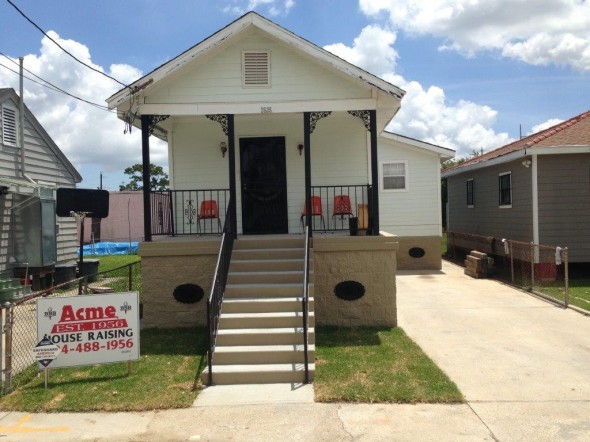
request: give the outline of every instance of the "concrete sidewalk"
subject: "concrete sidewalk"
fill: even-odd
[[[264,404],[259,399],[270,392],[268,385],[252,401],[242,392],[238,405],[226,405],[210,392],[202,396],[201,406],[188,409],[138,413],[78,413],[48,414],[0,413],[0,437],[10,441],[227,441],[457,441],[590,441],[590,319],[575,312],[561,309],[497,282],[488,280],[475,280],[463,275],[463,269],[444,262],[442,272],[401,272],[397,280],[399,324],[457,384],[469,402],[457,405],[420,404],[416,405],[379,404],[371,405],[310,403],[306,389],[297,390],[298,398],[291,403],[286,397],[282,403]]]

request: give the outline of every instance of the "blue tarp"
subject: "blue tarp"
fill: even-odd
[[[138,249],[138,242],[98,242],[100,243],[91,244],[83,246],[83,252],[84,256],[95,255],[99,256],[110,255],[120,255],[133,254],[137,253]]]

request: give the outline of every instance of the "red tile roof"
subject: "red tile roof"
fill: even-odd
[[[534,150],[535,148],[548,147],[585,146],[590,146],[590,110],[566,121],[508,144],[445,170],[445,172],[500,157],[519,150]]]

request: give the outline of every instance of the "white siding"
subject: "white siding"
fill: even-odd
[[[181,72],[170,76],[166,79],[145,97],[145,103],[214,103],[237,102],[263,102],[301,100],[364,98],[371,98],[371,91],[369,85],[363,86],[340,73],[326,69],[317,62],[306,57],[279,43],[257,33],[253,33],[228,47],[191,65]],[[243,87],[241,66],[242,52],[248,50],[270,51],[271,87]]]
[[[24,140],[25,144],[25,166],[27,175],[36,181],[53,184],[57,187],[75,187],[74,179],[61,160],[50,147],[29,119],[25,118]],[[57,218],[57,222],[60,226],[59,233],[57,237],[57,262],[75,260],[77,256],[76,248],[77,242],[76,222],[70,218]],[[21,149],[12,146],[0,145],[0,176],[11,178],[20,178]],[[12,245],[10,237],[10,208],[6,207],[7,202],[2,202],[0,206],[2,210],[0,248],[0,270],[4,269],[10,258]],[[32,189],[22,187],[17,189],[19,193],[28,194],[34,193]],[[17,106],[11,99],[6,99]]]
[[[440,191],[440,182],[437,177],[440,164],[438,155],[413,147],[409,147],[398,141],[379,139],[379,162],[396,161],[407,161],[407,176],[409,191],[380,191],[380,230],[401,236],[427,236],[440,235],[440,215],[439,211]]]

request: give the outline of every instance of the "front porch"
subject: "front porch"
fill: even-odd
[[[227,220],[230,200],[230,189],[199,189],[197,190],[181,190],[151,191],[149,215],[152,239],[166,237],[191,236],[211,236],[220,235]],[[344,185],[311,186],[311,230],[315,233],[323,233],[359,235],[365,235],[372,232],[371,226],[374,218],[372,210],[372,185]],[[286,223],[290,234],[303,233],[307,222],[305,200],[301,199],[299,211],[291,210]],[[274,212],[275,202],[272,196],[258,203],[256,223],[265,223],[264,218],[276,216]],[[237,220],[242,233],[252,221],[243,219],[252,212],[238,207],[238,211],[242,214]]]

